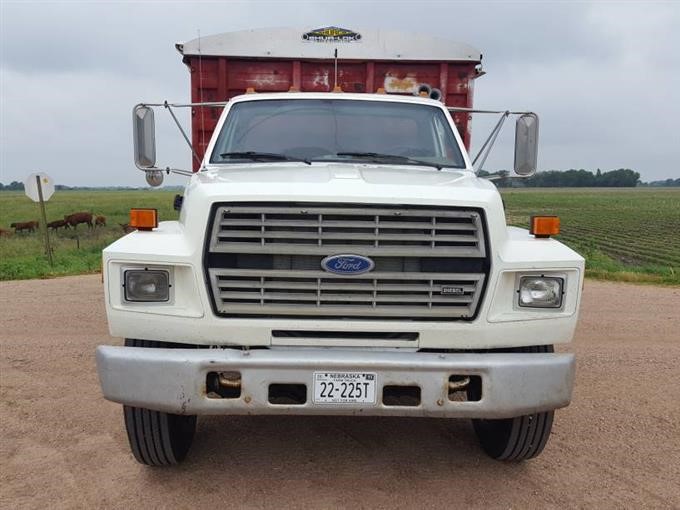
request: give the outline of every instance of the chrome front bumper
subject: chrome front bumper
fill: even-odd
[[[486,418],[505,418],[564,407],[570,403],[575,369],[574,354],[532,353],[426,353],[320,349],[278,349],[256,350],[216,349],[169,349],[99,346],[96,353],[98,371],[103,394],[109,401],[178,414],[216,415],[221,414],[289,414],[414,416]],[[377,373],[377,404],[315,404],[311,397],[314,371],[367,372]],[[239,398],[208,398],[205,378],[209,372],[233,372],[241,372],[241,393]],[[448,380],[452,374],[481,376],[483,397],[478,401],[453,401],[448,399]],[[271,404],[268,398],[270,384],[304,384],[307,388],[307,400],[303,405]],[[383,386],[419,386],[422,395],[418,406],[390,406],[382,403]]]

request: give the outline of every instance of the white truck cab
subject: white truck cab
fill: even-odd
[[[560,242],[541,234],[507,226],[501,196],[491,181],[477,177],[449,110],[441,101],[415,96],[321,92],[243,94],[226,102],[199,168],[186,185],[178,221],[164,221],[124,236],[103,251],[106,307],[111,336],[125,338],[125,346],[99,346],[96,361],[104,397],[123,405],[130,446],[138,462],[151,465],[176,464],[187,455],[199,415],[239,414],[364,415],[471,418],[482,447],[492,458],[517,461],[539,455],[549,437],[554,410],[570,404],[575,365],[574,354],[553,352],[553,345],[570,343],[576,325],[585,260]],[[149,106],[138,106],[135,111],[137,162],[157,173],[149,125]],[[517,136],[520,159],[533,150],[521,136]],[[531,118],[517,125],[531,130]]]

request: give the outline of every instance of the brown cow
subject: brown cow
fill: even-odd
[[[99,215],[95,217],[95,224],[94,222],[95,227],[100,226],[106,226],[106,217],[101,215]]]
[[[9,237],[13,234],[12,233],[11,231],[6,229],[0,228],[0,237],[6,236],[4,237]]]
[[[77,225],[81,223],[85,223],[90,227],[88,228],[93,228],[93,215],[88,212],[79,212],[64,216],[64,220],[72,227],[77,228]]]
[[[16,222],[11,224],[10,227],[15,229],[15,233],[23,231],[33,232],[39,228],[39,221],[29,221],[27,222]]]
[[[69,229],[70,227],[69,223],[65,220],[57,220],[47,223],[47,227],[56,231],[60,228]]]
[[[132,232],[136,230],[133,226],[132,228],[129,224],[119,224],[122,229],[126,234]]]

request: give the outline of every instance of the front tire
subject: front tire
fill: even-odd
[[[184,460],[192,444],[197,422],[196,416],[177,415],[138,407],[124,406],[124,415],[125,425],[130,446],[136,460],[145,465],[155,466],[174,465]],[[125,345],[136,347],[157,347],[161,348],[184,347],[180,345],[161,342],[131,339],[126,339]]]
[[[492,458],[498,460],[518,462],[536,457],[542,452],[550,435],[555,411],[547,411],[513,418],[493,420],[481,419],[472,419],[473,427],[483,450]],[[520,352],[549,353],[554,352],[552,345],[535,346],[513,349],[508,352]]]
[[[184,416],[128,406],[124,406],[125,423],[130,447],[137,461],[146,465],[155,466],[174,465],[184,460],[192,443],[196,426],[196,416]]]

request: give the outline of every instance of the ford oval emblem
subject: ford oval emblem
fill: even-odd
[[[360,255],[350,254],[340,254],[336,255],[332,255],[325,258],[321,261],[321,266],[325,271],[342,275],[353,275],[365,273],[374,269],[375,265],[372,259]]]

